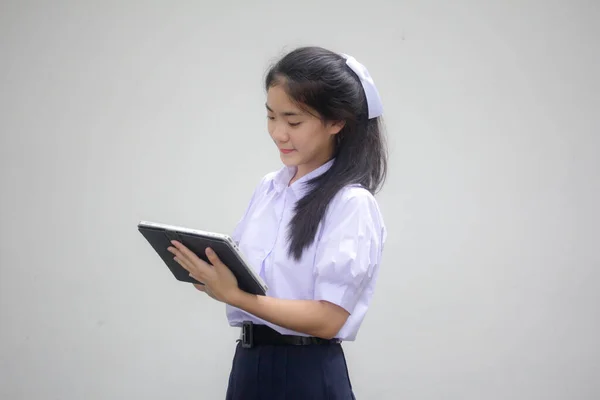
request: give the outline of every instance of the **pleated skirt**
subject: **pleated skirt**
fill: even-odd
[[[345,357],[341,344],[296,346],[292,345],[262,345],[251,348],[244,348],[238,343],[236,349],[228,384],[226,400],[350,400],[355,399],[350,381]]]

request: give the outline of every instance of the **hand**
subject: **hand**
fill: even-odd
[[[218,300],[207,287],[203,284],[193,284],[194,287],[198,290],[205,293],[212,298],[216,300]]]
[[[216,300],[229,304],[240,292],[236,278],[226,265],[225,266],[212,249],[206,248],[206,254],[210,262],[210,264],[201,259],[184,245],[177,241],[172,241],[172,246],[167,249],[174,255],[174,259],[184,268],[189,272],[189,275],[200,282],[204,283],[204,285],[194,285],[197,289],[206,293]]]

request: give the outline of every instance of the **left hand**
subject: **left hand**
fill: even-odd
[[[189,272],[189,275],[200,282],[204,283],[204,286],[198,285],[194,286],[199,290],[205,292],[213,298],[219,301],[229,304],[232,300],[240,291],[237,280],[230,270],[218,257],[212,249],[207,248],[205,252],[210,262],[210,264],[201,259],[184,245],[179,242],[174,240],[168,250],[175,256],[174,259],[184,268]]]

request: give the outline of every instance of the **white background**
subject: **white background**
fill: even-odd
[[[44,2],[4,0],[0,6],[0,399],[223,399],[237,332],[226,324],[224,307],[174,279],[135,228],[138,220],[147,219],[230,233],[262,175],[281,166],[276,149],[267,135],[262,79],[270,63],[298,45],[319,45],[354,56],[368,67],[383,97],[391,157],[389,181],[378,198],[390,233],[375,299],[356,342],[344,345],[358,399],[545,399],[600,399],[600,254],[600,153],[599,6],[598,1],[280,1],[188,2],[162,1]]]

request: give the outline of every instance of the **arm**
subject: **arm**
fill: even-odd
[[[240,290],[230,301],[229,304],[269,322],[287,329],[326,339],[334,338],[349,317],[349,313],[342,308],[326,301],[308,300],[290,300],[249,294]]]
[[[339,332],[350,314],[344,309],[327,301],[311,300],[289,300],[249,294],[239,289],[236,278],[231,271],[210,248],[205,251],[210,263],[206,263],[178,241],[172,241],[172,246],[168,250],[175,255],[175,260],[187,270],[191,276],[205,285],[194,285],[197,289],[206,293],[216,300],[224,302],[272,323],[288,329],[323,338],[332,338]]]

